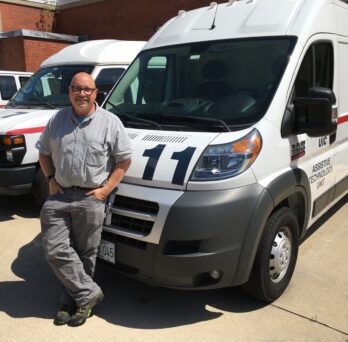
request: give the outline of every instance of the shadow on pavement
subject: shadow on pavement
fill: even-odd
[[[58,285],[51,270],[45,260],[41,243],[41,237],[39,234],[34,240],[20,248],[18,255],[11,266],[12,273],[22,280],[0,282],[0,310],[15,318],[31,317],[50,318],[56,307],[55,299],[58,295]]]
[[[0,196],[0,222],[8,221],[14,219],[13,216],[15,215],[26,218],[34,218],[39,216],[40,210],[34,201],[32,195],[23,195],[21,196]]]
[[[227,289],[204,291],[175,290],[159,287],[153,287],[135,280],[130,279],[115,273],[106,268],[102,265],[98,265],[96,276],[96,280],[105,292],[105,299],[99,306],[95,308],[95,314],[113,324],[140,329],[157,329],[180,326],[219,318],[224,313],[219,310],[239,313],[240,312],[247,312],[259,309],[265,306],[264,304],[247,297],[237,289]]]
[[[245,296],[237,289],[227,289],[207,291],[182,291],[151,286],[113,272],[102,264],[98,264],[95,279],[105,292],[105,300],[94,309],[95,315],[113,324],[132,328],[147,329],[156,329],[179,326],[218,318],[223,314],[220,310],[235,312],[245,312],[261,309],[264,305]],[[12,272],[22,280],[0,282],[0,310],[14,318],[35,317],[47,319],[52,319],[58,306],[59,284],[45,259],[41,242],[40,233],[34,240],[20,248],[18,255],[11,266]]]
[[[239,289],[226,289],[206,291],[183,291],[150,286],[140,282],[112,272],[102,264],[97,264],[96,280],[105,291],[105,300],[95,308],[94,313],[101,318],[113,324],[140,329],[158,329],[179,326],[215,319],[223,315],[223,311],[239,313],[253,311],[263,308],[264,304],[245,296]],[[40,234],[34,240],[20,248],[18,255],[11,266],[12,272],[23,280],[0,282],[0,310],[12,317],[18,318],[27,317],[37,317],[51,320],[58,305],[59,284],[44,258]],[[29,217],[37,217],[38,212],[29,196],[23,200],[23,206],[16,203],[15,209],[11,209],[10,203],[4,197],[0,197],[0,220],[10,219],[14,215]],[[333,215],[338,210],[347,203],[347,196],[339,202],[321,219],[311,228],[306,237],[307,238]],[[3,206],[8,210],[4,215]]]

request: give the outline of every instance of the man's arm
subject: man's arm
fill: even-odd
[[[55,169],[52,160],[50,156],[47,156],[41,153],[39,153],[39,160],[40,166],[43,172],[46,177],[55,174]],[[54,177],[50,179],[49,184],[49,194],[51,195],[59,192],[60,193],[64,193],[63,189]]]
[[[95,189],[85,194],[89,195],[93,195],[92,194],[99,200],[105,200],[108,196],[113,190],[113,189],[117,187],[122,180],[126,173],[131,163],[131,158],[124,160],[117,163],[109,178],[102,188]]]

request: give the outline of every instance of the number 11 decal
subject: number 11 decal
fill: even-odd
[[[173,152],[171,159],[178,161],[172,180],[172,184],[183,185],[187,169],[193,155],[196,149],[195,147],[188,147],[184,150],[179,152]],[[158,161],[166,145],[160,144],[155,147],[151,149],[144,150],[143,156],[149,158],[144,171],[142,179],[147,180],[152,180]]]
[[[175,160],[179,160],[178,161],[172,180],[172,183],[175,184],[179,185],[183,185],[187,169],[190,161],[196,148],[192,147],[187,147],[186,149],[180,152],[174,152],[172,155],[171,159]]]
[[[157,165],[159,159],[166,145],[162,144],[160,144],[155,147],[151,149],[148,149],[144,151],[143,156],[148,157],[149,157],[149,159],[146,165],[142,178],[146,180],[152,180],[153,178],[154,172]]]

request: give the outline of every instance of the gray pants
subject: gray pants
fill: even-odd
[[[62,293],[60,299],[61,304],[70,305],[74,303],[78,306],[88,303],[96,294],[99,288],[97,284],[93,281],[97,252],[101,237],[102,225],[104,218],[105,203],[96,199],[93,195],[88,197],[85,193],[89,190],[81,189],[65,189],[64,194],[57,194],[49,196],[42,209],[40,216],[41,220],[42,238],[46,259],[63,286]]]

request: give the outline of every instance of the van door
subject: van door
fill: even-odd
[[[294,168],[300,168],[304,170],[308,177],[311,191],[310,197],[312,203],[311,208],[309,226],[318,216],[333,200],[334,184],[335,184],[334,163],[335,159],[334,150],[336,135],[312,138],[305,134],[290,137],[291,151],[291,166]],[[332,41],[327,39],[317,40],[311,44],[306,51],[293,85],[289,105],[291,106],[295,97],[308,97],[310,88],[314,86],[323,87],[333,89],[334,75],[334,45]]]
[[[336,171],[335,172],[337,185],[335,194],[337,198],[342,195],[348,188],[348,136],[348,59],[348,41],[347,37],[339,36],[337,44],[338,58],[339,72],[337,73],[339,86],[338,99],[338,113],[336,141],[337,149],[336,147],[335,162]]]

